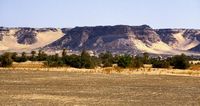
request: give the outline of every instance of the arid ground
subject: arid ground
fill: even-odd
[[[134,75],[114,74],[90,73],[74,72],[52,71],[48,72],[42,71],[0,71],[0,105],[11,105],[30,106],[32,105],[43,106],[82,105],[146,105],[150,105],[154,106],[156,105],[160,105],[189,106],[200,106],[200,77],[180,76],[154,75]]]

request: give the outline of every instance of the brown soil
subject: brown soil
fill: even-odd
[[[139,74],[135,75],[113,74],[92,73],[72,72],[66,72],[62,71],[56,72],[52,71],[48,72],[42,71],[0,71],[0,105],[15,105],[30,106],[35,105],[39,106],[72,105],[119,105],[153,105],[151,106],[160,105],[170,105],[178,106],[176,105],[184,106],[189,105],[196,106],[200,105],[200,77],[178,76],[156,75],[145,75]]]

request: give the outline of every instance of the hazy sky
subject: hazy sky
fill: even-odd
[[[65,27],[84,26],[107,25],[125,24],[130,25],[136,25],[147,24],[154,28],[195,28],[200,29],[200,0],[0,0],[0,26],[13,27]]]

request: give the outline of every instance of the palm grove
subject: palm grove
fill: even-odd
[[[185,69],[189,68],[190,64],[189,63],[189,57],[183,54],[174,56],[173,57],[169,57],[165,59],[161,59],[160,57],[154,58],[150,58],[149,54],[145,53],[141,56],[133,56],[125,54],[123,55],[113,55],[109,52],[102,53],[97,56],[90,56],[84,49],[79,56],[74,54],[70,55],[67,54],[66,49],[63,49],[62,54],[60,57],[57,53],[53,55],[48,55],[43,51],[39,50],[38,53],[35,51],[31,51],[31,55],[27,55],[27,53],[22,51],[21,55],[18,55],[15,51],[14,53],[8,52],[5,53],[0,56],[0,66],[3,67],[8,67],[12,66],[12,62],[17,62],[36,61],[43,61],[46,67],[61,67],[68,66],[78,68],[86,68],[105,67],[112,67],[114,63],[118,65],[117,66],[124,68],[138,68],[143,67],[143,64],[152,64],[153,68],[168,68],[171,66],[174,68],[181,69]]]

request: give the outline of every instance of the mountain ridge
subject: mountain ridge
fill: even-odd
[[[6,44],[4,38],[8,41],[5,37],[12,37],[12,39],[16,39],[14,42],[18,44],[28,46],[23,49],[24,50],[28,49],[29,50],[37,49],[39,48],[45,51],[52,51],[50,52],[62,50],[64,48],[74,51],[80,51],[84,49],[92,51],[99,53],[100,52],[109,51],[117,54],[119,53],[136,54],[144,52],[147,52],[155,54],[170,54],[172,55],[180,53],[185,53],[198,55],[200,51],[198,47],[200,44],[200,29],[186,29],[182,28],[180,29],[176,28],[158,29],[154,29],[147,25],[136,26],[122,25],[116,25],[114,26],[90,26],[70,28],[10,28],[0,27],[0,48],[5,48],[0,50],[1,51],[7,51],[11,50],[15,51],[17,47],[14,49]],[[36,45],[37,43],[38,47],[32,47],[32,45]],[[20,47],[19,46],[19,50],[23,50]],[[45,39],[49,41],[47,43],[45,40]],[[45,41],[46,43],[40,44]]]

